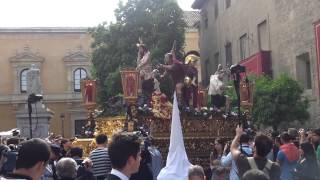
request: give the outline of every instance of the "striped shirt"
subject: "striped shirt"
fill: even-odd
[[[108,148],[98,148],[94,150],[90,153],[90,154],[89,158],[92,160],[93,166],[92,168],[94,176],[105,176],[110,173],[111,169],[111,163],[107,149]]]

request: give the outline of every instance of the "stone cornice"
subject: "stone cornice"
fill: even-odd
[[[89,53],[84,52],[83,48],[80,46],[78,47],[77,48],[77,49],[73,51],[69,51],[65,56],[63,59],[63,61],[67,63],[78,62],[89,62],[90,57],[89,54]]]
[[[43,62],[45,58],[40,56],[39,53],[35,53],[31,51],[29,46],[27,45],[26,45],[21,53],[17,51],[16,53],[13,57],[9,58],[9,60],[11,63],[28,62],[38,62],[42,63]]]
[[[76,33],[87,34],[88,32],[88,27],[29,27],[20,27],[18,28],[0,28],[0,33],[37,33]]]
[[[81,93],[69,92],[71,93],[66,92],[65,93],[53,94],[44,94],[43,98],[43,102],[46,103],[50,103],[55,102],[59,103],[60,102],[82,102],[82,97]],[[13,104],[17,103],[18,104],[22,103],[26,103],[27,97],[27,95],[25,94],[13,94],[11,95],[0,95],[0,104]]]

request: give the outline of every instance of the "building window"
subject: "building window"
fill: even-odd
[[[240,37],[240,60],[242,60],[246,59],[246,52],[247,38],[247,34],[244,34],[244,35]]]
[[[231,64],[232,66],[232,44],[229,42],[228,42],[225,47],[225,51],[226,55],[225,53],[226,57],[226,67],[230,66]]]
[[[76,92],[80,92],[81,90],[81,79],[85,79],[87,77],[87,73],[85,69],[81,68],[79,68],[75,70],[74,73],[74,91]]]
[[[20,92],[22,93],[26,93],[27,91],[27,73],[29,69],[23,69],[20,74]]]
[[[267,26],[267,22],[266,20],[262,22],[263,23],[258,24],[258,37],[259,49],[262,50],[269,50],[269,39]]]
[[[230,7],[231,5],[231,0],[225,0],[226,9]]]
[[[86,124],[87,120],[75,120],[75,137],[81,137],[83,135],[84,131],[84,127]]]
[[[296,70],[297,80],[299,81],[304,88],[305,89],[312,89],[311,69],[310,64],[310,58],[309,53],[304,53],[298,56],[297,55]]]
[[[219,13],[218,0],[216,0],[214,6],[214,11],[215,19],[218,17]]]

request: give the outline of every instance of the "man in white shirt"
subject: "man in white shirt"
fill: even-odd
[[[135,173],[138,172],[140,164],[141,156],[140,146],[140,142],[139,137],[131,133],[119,133],[114,135],[113,134],[112,140],[108,148],[108,150],[111,162],[112,168],[111,173],[107,175],[106,180],[129,180],[130,176]]]

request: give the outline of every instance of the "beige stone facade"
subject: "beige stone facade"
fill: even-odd
[[[80,92],[76,92],[74,88],[75,75],[75,71],[80,68],[84,69],[90,76],[90,50],[91,38],[86,28],[30,28],[26,29],[22,28],[2,28],[0,31],[0,113],[0,131],[16,127],[16,121],[15,112],[20,108],[26,104],[27,98],[26,93],[22,91],[23,87],[23,77],[22,72],[33,64],[40,68],[40,77],[42,85],[44,99],[43,101],[49,109],[55,113],[53,118],[50,123],[50,131],[59,134],[63,134],[67,137],[72,137],[75,133],[75,126],[80,123],[86,118],[86,114],[81,105],[82,102]],[[61,117],[61,113],[65,115],[64,121]]]
[[[311,100],[311,106],[310,110],[312,118],[314,124],[320,125],[319,116],[319,104],[318,69],[316,54],[315,40],[314,23],[320,19],[320,1],[312,0],[253,0],[195,0],[192,8],[201,10],[200,37],[200,47],[202,66],[203,70],[202,77],[206,80],[215,71],[218,64],[223,64],[224,66],[237,63],[253,55],[262,51],[271,51],[272,75],[275,77],[282,73],[287,73],[299,81],[305,89],[305,93]],[[230,53],[227,52],[229,46]]]
[[[59,134],[63,134],[67,137],[72,137],[80,131],[87,115],[82,105],[82,98],[80,92],[74,90],[75,76],[75,71],[80,68],[84,69],[89,76],[91,71],[90,52],[91,52],[90,45],[92,40],[90,36],[87,32],[87,28],[0,28],[0,125],[0,131],[8,130],[17,127],[16,112],[26,105],[27,97],[26,93],[21,91],[21,86],[22,72],[27,69],[33,64],[40,68],[40,77],[42,85],[44,99],[43,101],[50,110],[54,112],[54,116],[50,123],[50,131]],[[194,50],[199,50],[198,45],[198,34],[197,29],[192,28],[187,30],[185,51]],[[62,113],[65,117],[61,118]]]

